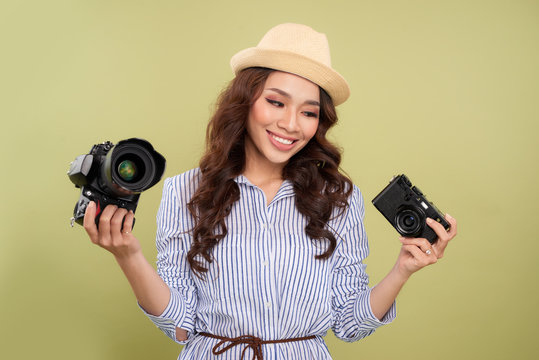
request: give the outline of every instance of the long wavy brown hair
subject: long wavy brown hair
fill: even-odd
[[[243,172],[245,164],[245,149],[246,125],[250,109],[261,93],[266,80],[271,72],[276,70],[264,68],[249,68],[239,72],[219,96],[216,106],[216,110],[209,123],[206,134],[206,150],[200,162],[201,176],[198,188],[188,204],[188,208],[195,220],[193,231],[193,242],[187,256],[191,268],[199,278],[208,271],[200,256],[209,264],[213,261],[211,250],[227,233],[225,219],[231,211],[232,206],[240,197],[240,190],[234,179]],[[316,133],[307,145],[290,159],[283,169],[282,177],[291,181],[296,195],[295,199],[297,208],[308,220],[305,230],[306,234],[316,242],[327,241],[326,251],[314,257],[320,260],[329,258],[337,246],[335,235],[327,225],[335,208],[341,213],[348,206],[347,199],[352,191],[352,181],[339,171],[341,156],[339,149],[327,140],[326,133],[338,120],[336,110],[330,97],[324,90],[320,88],[320,108],[319,123]]]

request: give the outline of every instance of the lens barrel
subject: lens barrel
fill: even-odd
[[[165,161],[164,157],[155,151],[150,143],[142,139],[132,138],[117,143],[106,155],[102,170],[104,186],[113,192],[120,195],[141,193],[156,184],[161,178],[165,169]]]

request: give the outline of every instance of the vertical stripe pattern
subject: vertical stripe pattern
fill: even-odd
[[[264,359],[332,359],[323,339],[330,328],[338,338],[348,342],[356,341],[371,334],[378,327],[395,319],[395,303],[380,322],[373,314],[369,300],[371,290],[363,261],[369,253],[367,238],[363,224],[364,203],[359,190],[355,185],[346,211],[328,224],[337,237],[337,248],[329,260],[316,260],[314,256],[324,251],[325,244],[312,241],[305,233],[306,218],[296,209],[293,187],[289,181],[284,181],[274,199],[267,205],[264,193],[241,175],[235,178],[240,190],[240,200],[235,203],[226,221],[228,235],[213,248],[214,261],[209,265],[206,280],[201,280],[192,273],[186,258],[192,239],[189,231],[195,223],[186,206],[198,186],[199,168],[165,180],[162,202],[157,217],[157,271],[171,290],[171,300],[161,316],[146,314],[168,337],[185,346],[178,359],[239,359],[244,346],[237,346],[218,356],[212,354],[211,349],[219,340],[196,335],[200,331],[228,337],[251,335],[267,340],[272,340],[317,335],[315,339],[296,342],[263,345]],[[186,329],[189,335],[187,340],[180,342],[175,339],[175,327]],[[245,356],[250,359],[253,353],[248,349]]]

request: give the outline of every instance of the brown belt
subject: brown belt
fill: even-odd
[[[241,359],[243,360],[245,352],[248,348],[252,348],[254,352],[252,360],[263,360],[262,348],[261,345],[266,344],[282,343],[313,339],[317,337],[315,335],[293,338],[277,340],[263,340],[257,337],[249,335],[245,335],[233,338],[224,337],[202,332],[199,335],[221,340],[213,347],[212,351],[214,355],[220,355],[236,345],[243,344],[248,344],[242,351]],[[230,342],[230,344],[219,350],[217,349],[226,342]]]

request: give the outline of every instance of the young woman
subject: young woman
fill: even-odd
[[[207,132],[207,148],[198,168],[166,180],[158,216],[157,247],[157,273],[143,255],[138,241],[131,232],[133,214],[113,206],[106,207],[101,216],[98,230],[95,224],[95,204],[88,206],[84,223],[91,240],[112,253],[132,286],[140,307],[157,326],[178,343],[186,345],[179,359],[263,359],[332,359],[323,339],[329,328],[343,341],[355,341],[371,334],[376,328],[393,320],[395,316],[395,299],[401,288],[413,273],[441,258],[448,243],[456,234],[456,220],[447,216],[452,228],[448,232],[434,220],[427,221],[440,238],[433,246],[425,239],[401,238],[402,246],[395,265],[378,285],[370,289],[363,261],[369,253],[367,239],[363,224],[364,204],[360,191],[347,177],[339,172],[340,152],[326,138],[326,133],[337,121],[335,107],[350,96],[347,82],[331,68],[326,36],[300,24],[281,24],[270,30],[256,47],[240,51],[230,61],[236,76],[221,95]]]

